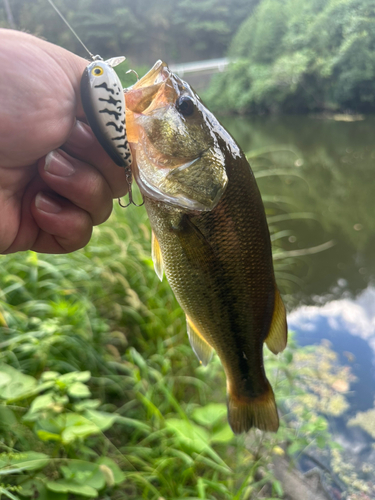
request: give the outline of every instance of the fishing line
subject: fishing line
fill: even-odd
[[[60,11],[53,2],[52,0],[48,0],[49,3],[53,8],[59,16],[78,40],[93,60],[100,59],[98,58],[103,59],[99,56],[94,56],[89,50],[86,46],[72,27]]]
[[[125,113],[125,100],[123,99],[123,105],[114,109],[107,109],[109,105],[102,109],[98,109],[98,103],[103,101],[113,104],[122,100],[116,101],[110,94],[108,99],[102,97],[103,95],[95,97],[95,92],[100,88],[102,92],[106,91],[117,95],[124,90],[113,68],[123,61],[126,57],[115,57],[104,62],[101,56],[92,54],[52,0],[48,0],[49,3],[68,28],[87,52],[93,61],[86,68],[82,76],[80,88],[81,88],[81,97],[82,103],[87,120],[99,142],[114,161],[125,170],[126,181],[128,185],[128,189],[129,203],[123,206],[119,197],[118,201],[120,205],[125,208],[130,205],[141,206],[144,204],[144,199],[140,205],[134,202],[132,191],[131,151],[129,147],[126,134]],[[117,133],[118,128],[114,122],[121,116],[121,109],[123,109],[123,123],[116,124],[123,127],[124,133],[124,145],[118,146],[126,149],[120,153],[113,143],[108,144],[108,135],[103,132],[103,118],[100,114],[104,112],[114,115],[114,120],[104,124],[107,131],[109,126],[115,126]],[[90,74],[98,77],[105,73],[107,79],[99,85],[92,85],[90,82]],[[134,73],[139,81],[138,73],[131,69],[126,73]],[[120,139],[122,137],[112,137],[110,133],[109,139],[112,141]],[[108,84],[112,85],[113,88],[108,88]]]

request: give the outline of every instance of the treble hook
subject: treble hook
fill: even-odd
[[[125,206],[121,202],[121,198],[118,198],[118,202],[121,207],[123,208],[127,208],[131,204],[137,207],[140,207],[144,205],[144,198],[141,204],[136,204],[133,199],[132,192],[132,175],[131,170],[126,169],[125,171],[126,179],[128,185],[128,189],[129,201]]]
[[[145,202],[143,198],[143,200],[141,204],[136,204],[133,199],[132,194],[132,190],[130,185],[129,188],[128,192],[129,196],[129,202],[125,205],[124,206],[121,202],[121,198],[118,198],[118,202],[119,204],[122,208],[126,208],[132,204],[133,205],[137,207],[139,207],[143,206]]]

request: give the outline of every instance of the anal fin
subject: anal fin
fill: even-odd
[[[265,340],[268,348],[275,354],[277,354],[285,349],[287,342],[287,329],[286,312],[285,307],[279,292],[276,287],[275,293],[275,297],[274,308],[271,325],[269,332]]]
[[[161,282],[163,279],[163,260],[160,246],[158,241],[155,235],[154,231],[152,231],[152,258],[154,266],[155,271],[157,275]]]
[[[208,364],[212,357],[213,349],[202,336],[197,328],[193,323],[188,316],[186,316],[187,326],[187,331],[190,343],[194,352],[202,364],[205,366]]]

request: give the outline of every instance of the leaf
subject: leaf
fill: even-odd
[[[94,435],[100,433],[100,429],[95,425],[91,423],[71,426],[65,429],[62,433],[61,437],[63,444],[69,444],[77,440],[83,440],[89,436]]]
[[[42,373],[40,378],[43,382],[44,381],[56,380],[60,375],[58,372],[54,371],[46,371]]]
[[[106,483],[104,474],[101,470],[98,464],[82,460],[70,460],[67,466],[61,467],[61,469],[66,480],[71,480],[78,484],[88,485],[97,490],[104,488]]]
[[[37,433],[38,438],[45,442],[52,441],[60,441],[62,440],[61,435],[57,434],[42,430],[38,430]]]
[[[138,430],[146,433],[147,434],[151,433],[151,427],[145,423],[143,421],[126,417],[123,417],[117,414],[116,418],[116,422],[122,424],[126,426],[134,427]]]
[[[55,419],[55,422],[62,427],[61,437],[64,444],[68,444],[73,442],[76,440],[82,440],[91,435],[97,434],[101,432],[100,428],[95,424],[83,416],[76,413],[66,414],[60,415],[58,419]]]
[[[87,400],[81,401],[74,404],[74,408],[76,412],[82,412],[85,410],[98,408],[101,404],[101,401],[97,399],[89,399]]]
[[[272,488],[275,493],[281,498],[283,497],[284,493],[282,486],[280,482],[281,481],[276,480],[272,482]]]
[[[0,387],[2,387],[7,384],[11,381],[11,378],[9,374],[2,372],[0,372]]]
[[[120,468],[111,458],[107,457],[101,457],[97,460],[97,464],[106,466],[111,470],[113,474],[114,484],[118,484],[122,483],[125,479],[126,478],[125,474]]]
[[[76,382],[69,386],[67,390],[67,391],[70,396],[79,398],[83,398],[90,397],[91,393],[89,389],[86,385],[81,382]]]
[[[102,431],[109,429],[114,424],[117,419],[117,415],[99,411],[95,410],[87,410],[84,415],[86,418],[96,425]]]
[[[47,410],[52,407],[54,403],[53,396],[51,393],[49,393],[36,397],[32,403],[28,412],[23,416],[23,420],[27,421],[31,421],[37,419],[37,413],[41,410]]]
[[[13,411],[9,408],[5,406],[0,405],[0,427],[7,431],[8,432],[9,431],[9,427],[13,426],[17,424],[17,419]]]
[[[26,395],[36,387],[37,383],[36,379],[30,376],[24,374],[10,366],[0,363],[0,373],[4,379],[9,378],[9,381],[4,385],[0,386],[0,398],[13,401],[20,398],[24,395]]]
[[[0,498],[2,494],[11,500],[19,500],[19,497],[18,497],[14,495],[7,489],[0,486]]]
[[[233,432],[228,424],[226,424],[222,429],[215,433],[211,435],[210,440],[211,443],[226,443],[234,439],[234,435]]]
[[[49,463],[50,459],[47,454],[36,452],[31,451],[28,452],[10,455],[6,453],[0,454],[0,475],[4,475],[21,472],[27,470],[36,470],[40,469],[44,467]]]
[[[201,425],[210,426],[214,425],[217,421],[223,418],[227,414],[227,410],[226,405],[222,404],[215,403],[211,403],[203,407],[197,408],[192,412],[192,418]]]
[[[206,430],[196,425],[189,422],[183,420],[173,419],[166,419],[166,427],[174,433],[179,439],[181,443],[187,446],[193,450],[200,453],[208,447],[209,435]]]
[[[91,372],[89,371],[73,371],[75,372],[70,372],[59,376],[58,380],[63,383],[67,384],[68,386],[70,383],[77,382],[87,382],[91,377]]]
[[[98,498],[98,491],[90,486],[77,484],[76,482],[63,479],[61,479],[54,482],[50,481],[46,483],[47,488],[52,492],[61,493],[71,493],[80,495],[91,498]]]
[[[300,452],[306,445],[306,443],[298,440],[297,440],[291,444],[288,448],[287,450],[289,455],[293,455],[296,453]]]

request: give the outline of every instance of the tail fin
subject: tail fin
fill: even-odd
[[[228,421],[234,433],[239,434],[243,432],[247,432],[250,428],[255,427],[261,430],[266,431],[277,432],[279,425],[279,421],[277,409],[273,391],[267,379],[267,387],[264,393],[254,398],[250,398],[246,396],[238,397],[228,393]]]

